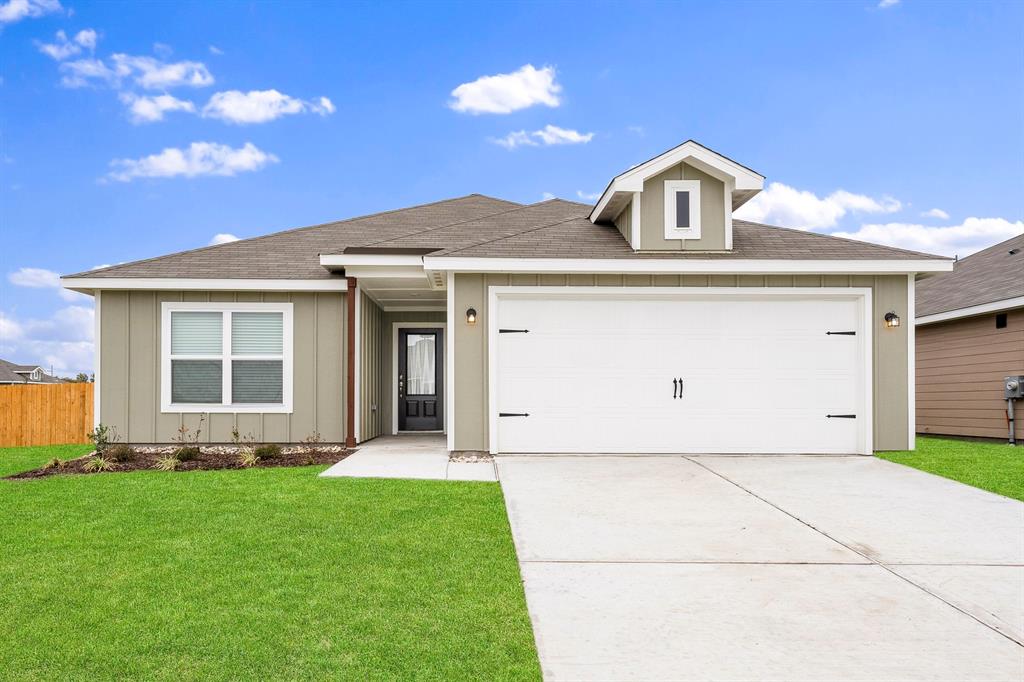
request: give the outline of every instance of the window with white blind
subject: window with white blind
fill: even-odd
[[[207,303],[163,302],[162,307],[162,412],[292,412],[292,303]]]

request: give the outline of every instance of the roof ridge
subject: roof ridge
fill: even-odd
[[[734,225],[738,223],[798,233],[840,241],[862,245],[866,245],[890,251],[919,256],[923,256],[932,259],[953,260],[948,257],[879,244],[872,242],[816,232],[810,230],[772,225],[740,219],[734,219],[733,223]]]
[[[1024,238],[1024,233],[1012,236],[1007,239],[980,250],[958,259],[956,263],[961,264],[968,259],[978,255],[985,254],[998,248],[1004,248],[1007,243],[1016,240]],[[951,273],[942,273],[945,274],[953,274]]]
[[[536,231],[578,219],[582,217],[577,215],[568,217],[554,222],[524,230],[513,234],[486,240],[460,248],[448,251],[443,251],[437,256],[448,256],[470,248],[474,248],[488,244],[520,236]]]
[[[93,275],[99,272],[105,272],[126,266],[152,262],[166,258],[201,252],[244,242],[248,243],[284,234],[301,232],[334,225],[349,223],[396,213],[408,210],[423,208],[474,197],[480,197],[510,203],[516,203],[477,193],[472,193],[465,195],[393,209],[386,210],[360,216],[295,228],[291,228],[253,237],[241,239],[223,244],[213,244],[132,261],[63,276],[63,278],[73,278]]]

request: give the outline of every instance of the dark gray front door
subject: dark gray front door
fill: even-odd
[[[443,425],[443,330],[425,329],[399,329],[398,366],[399,372],[397,385],[399,429],[404,431],[441,430]]]

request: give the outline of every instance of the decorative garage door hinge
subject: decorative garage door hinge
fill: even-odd
[[[845,335],[852,336],[856,335],[856,331],[827,331],[825,335]]]
[[[835,418],[848,419],[852,419],[856,418],[856,414],[827,414],[825,418]]]
[[[499,329],[499,333],[529,333],[529,329]]]
[[[529,417],[529,413],[513,413],[499,412],[499,417]]]

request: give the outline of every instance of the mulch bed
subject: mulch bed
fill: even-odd
[[[238,450],[231,446],[211,446],[201,447],[199,456],[189,461],[182,461],[172,473],[187,471],[252,468],[261,467],[289,467],[334,464],[344,459],[355,451],[346,449],[339,445],[323,445],[318,447],[302,446],[283,446],[279,455],[260,458],[251,468],[240,465]],[[86,465],[94,453],[75,459],[62,461],[56,466],[47,465],[40,468],[11,475],[6,479],[33,479],[65,474],[93,475],[99,473],[115,473],[144,470],[156,470],[156,460],[173,454],[179,446],[143,446],[134,448],[131,460],[114,462],[115,467],[112,471],[96,472],[87,470]]]

